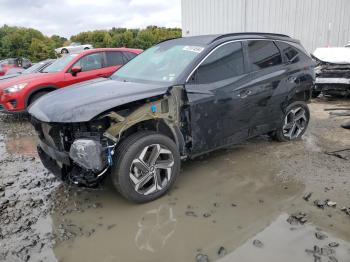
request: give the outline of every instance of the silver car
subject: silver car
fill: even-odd
[[[55,49],[55,52],[58,54],[78,53],[85,50],[92,49],[93,47],[92,45],[88,44],[82,44],[78,42],[73,42],[68,46],[66,46]]]

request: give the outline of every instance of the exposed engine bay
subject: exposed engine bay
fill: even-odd
[[[113,157],[117,144],[126,136],[141,129],[150,130],[156,130],[164,133],[168,132],[180,146],[184,144],[182,133],[180,130],[180,108],[183,104],[183,87],[173,87],[169,94],[144,101],[135,102],[131,107],[129,103],[128,108],[118,108],[102,114],[91,121],[82,123],[44,123],[32,117],[32,123],[39,135],[39,139],[38,152],[46,168],[62,179],[73,183],[79,185],[90,187],[96,186],[105,176],[113,164],[114,159]]]

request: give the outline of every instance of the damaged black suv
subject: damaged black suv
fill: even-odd
[[[153,200],[164,194],[173,184],[179,173],[181,160],[194,157],[228,145],[238,143],[246,139],[263,134],[268,134],[280,141],[287,141],[299,139],[306,130],[310,116],[306,102],[310,99],[312,86],[314,81],[314,63],[302,46],[299,41],[284,35],[261,33],[238,33],[234,34],[187,37],[165,41],[152,47],[125,65],[108,79],[102,78],[86,82],[53,92],[41,98],[29,108],[29,112],[40,139],[38,151],[44,165],[55,174],[68,181],[89,186],[96,185],[105,175],[110,175],[113,184],[124,197],[132,201],[140,203]]]

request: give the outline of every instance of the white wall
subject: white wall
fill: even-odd
[[[270,32],[286,34],[301,40],[303,45],[311,52],[317,47],[332,46],[343,46],[350,42],[350,0],[182,0],[182,24],[183,36],[206,34],[241,32]]]

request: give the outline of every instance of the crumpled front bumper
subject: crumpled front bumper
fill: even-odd
[[[38,145],[37,148],[38,154],[45,168],[47,169],[57,177],[57,178],[61,180],[65,180],[67,174],[66,173],[66,169],[62,166],[59,165],[56,160],[53,159],[50,155],[46,153],[40,145]]]

